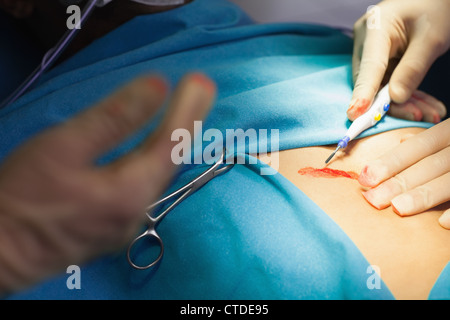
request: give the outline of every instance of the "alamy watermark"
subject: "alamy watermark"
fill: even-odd
[[[380,289],[381,289],[381,270],[379,266],[373,265],[371,265],[367,268],[366,273],[370,275],[369,276],[366,281],[366,285],[369,290]]]
[[[66,25],[69,30],[77,29],[81,29],[81,10],[79,6],[77,5],[71,5],[67,7],[66,12],[66,13],[70,15],[66,21]]]
[[[75,265],[70,265],[72,266],[67,267],[66,273],[71,275],[67,277],[66,284],[66,285],[69,290],[81,290],[81,270],[79,266]]]
[[[367,8],[366,17],[366,23],[367,29],[374,30],[372,29],[377,29],[377,30],[381,29],[381,10],[379,6],[377,5],[372,5]]]
[[[213,128],[208,129],[203,132],[203,121],[194,121],[194,134],[197,139],[193,138],[188,130],[182,128],[174,130],[171,136],[171,140],[178,143],[174,146],[171,152],[171,158],[173,163],[177,165],[184,164],[207,164],[212,165],[217,161],[225,145],[226,151],[226,156],[224,162],[227,164],[245,164],[246,160],[245,157],[236,157],[235,154],[250,154],[264,159],[271,167],[261,167],[261,175],[274,175],[279,168],[279,129],[257,129],[250,128],[244,131],[243,129],[225,129],[225,136],[221,130]],[[256,164],[258,160],[254,157],[248,157],[249,164]],[[192,152],[192,141],[194,146]]]

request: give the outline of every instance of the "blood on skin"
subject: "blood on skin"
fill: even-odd
[[[313,177],[332,178],[342,178],[340,177],[348,178],[356,180],[358,180],[359,176],[358,174],[352,171],[346,171],[327,168],[323,168],[319,169],[310,167],[306,167],[299,170],[298,173],[302,175],[305,175]]]

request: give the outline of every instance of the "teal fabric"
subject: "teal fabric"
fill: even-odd
[[[279,129],[279,150],[337,143],[348,127],[345,111],[351,96],[351,39],[327,27],[299,24],[256,25],[237,7],[223,0],[196,0],[186,6],[159,14],[138,17],[98,40],[72,58],[48,72],[32,90],[14,104],[0,111],[0,124],[3,133],[0,138],[0,160],[24,141],[46,128],[63,121],[91,105],[121,85],[139,75],[151,73],[164,74],[173,87],[186,72],[201,70],[216,81],[219,91],[215,105],[202,129],[217,128],[226,136],[226,129]],[[167,249],[161,264],[149,271],[137,271],[128,266],[124,252],[99,259],[82,267],[82,290],[67,290],[66,273],[10,298],[15,299],[321,299],[393,299],[384,282],[380,289],[370,290],[367,285],[369,264],[353,243],[337,225],[301,191],[279,174],[262,176],[259,171],[266,166],[243,154],[258,144],[247,143],[243,150],[238,150],[247,161],[208,184],[173,210],[158,228]],[[126,153],[138,144],[158,123],[159,117],[144,130],[100,159],[99,164],[107,163]],[[401,127],[414,126],[431,126],[386,117],[378,126],[367,131],[364,136]],[[205,169],[205,165],[185,165],[174,181],[171,190],[183,185]],[[198,155],[209,143],[205,143],[196,149]]]
[[[438,279],[432,289],[429,296],[429,299],[438,300],[449,300],[450,298],[450,263],[447,264],[447,265],[441,273]]]

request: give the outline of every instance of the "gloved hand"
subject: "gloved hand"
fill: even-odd
[[[365,112],[370,106],[381,85],[390,81],[390,95],[393,101],[390,114],[404,119],[437,123],[445,116],[446,110],[442,103],[425,93],[416,91],[430,67],[437,58],[448,50],[450,45],[450,0],[386,0],[379,3],[374,11],[370,11],[356,22],[354,28],[353,74],[354,88],[353,97],[347,113],[349,119],[354,120]],[[375,14],[379,14],[379,21],[376,20]]]
[[[162,194],[172,177],[175,167],[171,158],[171,151],[176,142],[170,141],[174,129],[185,128],[193,135],[194,121],[203,119],[211,106],[215,93],[215,85],[202,74],[193,74],[184,78],[176,90],[167,114],[158,130],[137,149],[111,164],[101,167],[93,165],[96,159],[145,124],[163,102],[167,88],[164,81],[156,77],[138,79],[95,106],[64,124],[50,129],[30,140],[11,154],[0,168],[0,295],[14,291],[34,283],[48,276],[66,269],[69,265],[80,264],[94,257],[122,248],[138,230],[139,225],[145,217],[145,208]]]
[[[374,188],[363,193],[366,200],[379,210],[392,205],[395,212],[401,216],[408,216],[420,213],[450,200],[450,118],[443,122],[408,139],[388,153],[366,165],[363,169],[359,179],[361,185]],[[450,230],[450,208],[438,220],[442,227]]]

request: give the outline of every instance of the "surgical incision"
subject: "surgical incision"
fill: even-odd
[[[314,177],[333,178],[338,178],[342,177],[351,179],[358,180],[359,176],[358,174],[352,171],[346,171],[327,168],[323,168],[319,169],[310,167],[306,167],[299,170],[298,173],[302,175],[310,176]]]

